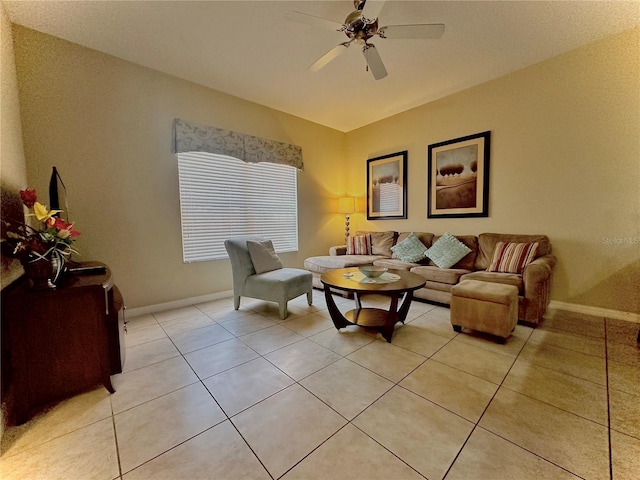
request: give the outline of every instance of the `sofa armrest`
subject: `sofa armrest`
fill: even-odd
[[[337,245],[339,246],[334,246],[330,247],[329,252],[330,256],[334,256],[345,255],[347,250],[347,249],[346,245]]]
[[[539,281],[536,279],[545,279],[551,276],[557,260],[555,256],[550,254],[548,254],[537,258],[528,264],[525,268],[523,273],[525,284],[528,282],[534,282]]]
[[[548,305],[550,298],[550,293],[552,274],[557,260],[555,256],[548,254],[535,259],[526,266],[523,273],[524,290],[524,294],[526,305],[526,321],[534,323],[540,323]]]

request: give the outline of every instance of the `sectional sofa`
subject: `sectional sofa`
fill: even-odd
[[[400,244],[413,233],[427,249],[435,245],[441,237],[427,232],[403,232],[387,231],[383,232],[356,232],[355,237],[371,235],[371,251],[367,254],[348,254],[346,245],[330,247],[329,255],[306,258],[303,266],[312,273],[314,288],[323,288],[320,278],[323,273],[332,269],[370,265],[377,265],[399,270],[407,270],[420,275],[426,279],[426,286],[415,292],[413,297],[437,303],[450,305],[452,288],[461,281],[469,279],[513,285],[518,288],[518,318],[520,322],[531,325],[538,325],[542,320],[550,299],[550,289],[556,258],[551,252],[551,245],[548,237],[544,235],[527,235],[492,233],[483,233],[479,235],[459,235],[454,237],[471,250],[464,257],[448,268],[440,268],[428,257],[413,262],[401,261],[391,248]],[[506,244],[537,244],[535,251],[521,273],[508,273],[491,270],[497,247],[502,247]]]

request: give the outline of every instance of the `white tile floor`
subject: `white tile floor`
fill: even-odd
[[[240,311],[233,311],[231,298],[130,319],[125,372],[112,378],[117,392],[110,396],[102,387],[59,403],[22,426],[9,428],[3,437],[0,471],[3,480],[100,479],[430,479],[640,479],[640,351],[636,346],[637,324],[552,311],[536,330],[520,325],[505,346],[467,330],[457,335],[451,328],[447,308],[414,301],[406,325],[397,328],[391,345],[373,333],[352,327],[341,333],[335,330],[327,312],[322,292],[314,291],[314,305],[309,307],[304,296],[289,303],[290,318],[280,321],[276,305],[244,298]],[[366,304],[383,304],[385,297],[365,297]],[[339,298],[342,310],[352,309],[352,301]]]

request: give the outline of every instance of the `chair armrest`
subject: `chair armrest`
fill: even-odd
[[[339,246],[334,246],[330,247],[329,252],[330,256],[336,256],[345,255],[347,250],[346,245],[337,245]]]

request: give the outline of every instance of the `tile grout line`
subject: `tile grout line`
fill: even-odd
[[[355,350],[347,355],[338,354],[341,358],[332,362],[331,363],[308,375],[299,380],[297,380],[283,371],[283,373],[293,380],[293,384],[283,388],[277,392],[266,397],[270,398],[279,393],[294,385],[297,385],[303,389],[338,415],[345,419],[346,423],[335,432],[319,444],[293,465],[278,478],[281,478],[311,455],[314,452],[349,425],[351,425],[360,431],[395,457],[418,474],[425,477],[412,466],[399,457],[394,453],[351,422],[374,404],[383,396],[396,386],[400,387],[399,382],[403,380],[406,376],[401,379],[397,382],[391,382],[394,384],[383,393],[367,407],[361,412],[356,415],[353,419],[349,419],[335,409],[303,385],[300,382],[306,378],[336,363],[341,360],[348,360],[378,376],[379,376],[387,380],[390,380],[373,371],[368,369],[368,368],[358,364],[347,358],[347,356],[365,347],[378,340],[376,337],[373,341],[359,347]],[[279,367],[271,362],[265,355],[258,353],[259,356],[281,371]],[[239,431],[238,432],[256,457],[258,457]],[[430,358],[426,357],[424,361],[414,368],[407,376]],[[230,417],[229,419],[236,429],[237,431],[237,428]],[[311,340],[310,336],[303,339]],[[246,410],[253,407],[254,405],[245,409]],[[266,398],[260,401],[259,403],[263,402]],[[328,348],[321,345],[314,341],[318,345]],[[262,465],[262,461],[258,458],[258,459]],[[267,471],[272,478],[274,477]],[[237,416],[242,412],[238,412]],[[279,349],[286,348],[286,346],[281,348]],[[273,351],[280,350],[277,349]]]
[[[442,480],[445,480],[472,436],[476,429],[477,428],[482,428],[479,425],[484,415],[500,390],[505,380],[511,371],[524,347],[529,340],[530,336],[529,336],[518,353],[514,358],[510,366],[492,396],[475,423],[473,423],[473,426],[467,437],[459,449],[444,475]]]
[[[605,357],[605,371],[606,385],[607,407],[607,423],[608,445],[609,474],[610,480],[613,480],[612,444],[611,433],[611,409],[610,396],[609,375],[608,340],[607,336],[608,334],[606,318],[603,318],[604,328]]]
[[[186,439],[174,446],[160,453],[154,457],[149,459],[140,465],[129,471],[135,470],[164,454],[170,451],[200,435],[206,432],[227,421],[231,424],[243,441],[247,446],[251,452],[272,480],[274,478],[268,470],[262,461],[248,442],[244,437],[230,417],[209,389],[204,383],[205,379],[201,379],[197,373],[185,357],[185,355],[179,349],[173,340],[163,328],[158,320],[158,323],[178,352],[180,357],[185,361],[196,377],[197,381],[189,385],[200,383],[207,392],[211,397],[226,418],[220,422],[219,422],[189,438]],[[230,368],[223,371],[227,371],[238,366],[246,364],[256,359],[253,359]],[[120,476],[122,479],[122,472],[119,459],[119,449],[118,452],[118,459],[120,471]],[[234,333],[230,332],[232,336],[233,335],[235,339],[239,339]],[[254,352],[261,358],[265,358],[257,352]],[[214,323],[219,325],[219,323],[213,319],[212,320]],[[117,445],[117,435],[116,437],[116,447]],[[114,431],[115,429],[115,423],[114,425]],[[251,349],[248,345],[247,347]],[[181,389],[177,389],[176,391]],[[276,394],[270,395],[272,396]]]
[[[252,447],[247,440],[242,434],[236,425],[231,418],[226,418],[229,422],[249,449],[253,455],[260,464],[269,477],[273,480],[274,476],[269,471],[266,466]]]
[[[453,460],[443,478],[443,480],[447,476],[455,463],[458,459],[473,433],[478,429],[485,431],[502,439],[517,447],[534,455],[547,462],[575,475],[578,475],[563,467],[558,465],[554,462],[532,451],[505,438],[498,434],[479,425],[480,422],[489,407],[496,396],[500,389],[504,388],[507,390],[513,391],[517,393],[521,393],[503,386],[504,383],[507,377],[513,368],[516,362],[520,357],[524,348],[528,342],[537,343],[531,340],[531,333],[526,341],[525,341],[515,357],[514,356],[513,361],[509,369],[502,379],[496,391],[480,416],[470,433]],[[609,332],[607,329],[606,319],[604,325],[605,360],[605,370],[607,405],[607,425],[609,453],[609,465],[610,479],[613,479],[612,447],[611,438],[612,440],[611,423],[611,413],[610,394],[609,367],[610,363],[609,361],[608,340],[609,342],[608,336]],[[344,417],[347,421],[347,423],[341,427],[335,432],[317,446],[315,448],[283,474],[284,475],[305,459],[315,451],[336,435],[336,434],[344,429],[344,427],[350,424],[352,425],[362,432],[358,427],[352,423],[352,421],[374,404],[391,389],[397,386],[404,389],[410,391],[408,392],[414,393],[399,384],[401,381],[412,373],[418,368],[423,365],[429,360],[433,359],[433,355],[450,343],[454,339],[459,335],[456,335],[456,337],[452,338],[444,345],[438,349],[435,353],[428,357],[425,357],[425,360],[421,364],[417,366],[410,372],[402,378],[393,384],[390,389],[386,391],[382,394],[370,405],[357,415],[351,420],[349,420]],[[290,386],[297,384],[301,386],[304,389],[308,391],[300,382],[309,376],[314,374],[312,373],[298,380],[292,377],[285,372],[279,369],[280,368],[265,357],[265,356],[273,352],[264,353],[264,355],[256,351],[257,357],[265,360],[272,365],[277,369],[281,371],[293,381],[292,385],[290,385],[269,396],[269,398],[284,390]],[[120,461],[120,454],[119,450],[117,434],[115,422],[115,415],[112,402],[110,402],[112,423],[114,431],[116,447],[116,451],[119,470],[119,474],[118,478],[122,478],[123,473],[122,468]],[[227,415],[215,398],[212,393],[204,384],[205,379],[201,379],[188,362],[187,363],[196,376],[197,380],[190,385],[200,382],[204,387],[221,409],[225,415],[227,420],[229,420],[236,430],[238,430],[232,420],[232,418]],[[186,442],[224,422],[223,420],[195,435],[166,450],[169,451]],[[375,439],[371,437],[365,432],[363,432],[368,437],[393,455],[401,461],[410,468],[415,471],[422,476],[418,471],[395,454],[379,443]],[[262,462],[258,457],[246,440],[242,436],[242,434],[238,431],[238,432],[251,451],[258,460],[260,464],[264,467],[268,475],[273,479],[274,477],[266,468]],[[177,350],[178,354],[175,357],[180,356],[186,361],[185,355],[177,347],[170,336],[165,332],[166,338],[172,343]],[[383,378],[387,378],[363,366],[358,364],[358,365]],[[312,338],[301,335],[303,338],[293,343],[301,342],[304,339],[312,340],[310,339]],[[335,360],[335,361],[323,367],[318,370],[319,371],[335,363],[340,360]],[[543,365],[538,365],[541,367],[548,370],[555,371],[553,368],[547,367]],[[129,471],[133,471],[153,459],[151,459]],[[417,353],[403,347],[397,346],[400,348],[409,352]],[[348,359],[347,355],[337,354],[343,359]],[[323,403],[325,402],[311,392],[310,393],[320,401]],[[155,320],[164,332],[163,324]],[[240,340],[240,337],[236,336],[234,333],[230,332],[233,337]],[[288,344],[273,351],[275,351],[284,348],[292,344]],[[354,351],[354,352],[361,349],[367,345],[363,345]],[[211,319],[214,324],[218,324],[217,320]],[[560,346],[556,346],[560,349],[565,349],[567,348]],[[258,315],[262,316],[262,314],[258,312],[253,312]],[[254,360],[250,360],[239,365],[242,365]],[[247,346],[248,348],[254,350],[248,344]],[[381,341],[376,338],[372,341]],[[585,356],[590,356],[590,354],[584,353]],[[430,400],[428,400],[436,405],[438,404]],[[230,367],[227,371],[236,367]],[[528,397],[535,400],[540,401],[532,397]],[[167,452],[163,452],[157,456],[159,456]],[[564,373],[567,375],[574,376],[568,373]],[[552,404],[548,404],[547,402],[542,402],[544,403],[553,406]],[[326,348],[328,348],[320,344],[317,344]],[[285,326],[280,323],[277,325]],[[584,379],[586,381],[593,383],[588,380]],[[574,413],[573,415],[581,416]],[[296,334],[295,330],[291,330]],[[342,416],[339,412],[335,412],[337,413]],[[179,387],[184,389],[186,387]],[[205,312],[202,312],[208,316]],[[368,345],[373,342],[370,342]],[[260,401],[264,401],[264,399]],[[329,408],[331,408],[328,404]]]
[[[422,477],[426,479],[426,477],[407,462],[359,427],[352,422],[371,407],[390,391],[396,387],[406,389],[398,384],[406,377],[395,383],[387,378],[347,358],[347,356],[342,356],[341,360],[347,360],[392,383],[390,387],[382,393],[366,407],[351,419],[349,419],[328,404],[314,393],[298,382],[295,382],[302,388],[340,416],[346,420],[345,424],[318,445],[311,451],[287,470],[280,478],[285,475],[303,461],[310,455],[349,425],[355,428],[370,439],[418,474]],[[430,358],[425,358],[425,361],[413,369],[411,373],[421,365],[422,365]],[[354,352],[367,346],[365,345],[354,351]],[[338,360],[329,365],[334,365]]]
[[[471,436],[476,429],[481,429],[504,440],[513,445],[541,459],[541,460],[551,464],[573,475],[578,476],[575,472],[573,472],[551,460],[512,441],[499,434],[479,425],[480,421],[495,398],[501,388],[505,388],[505,389],[551,406],[557,408],[555,406],[516,391],[512,390],[507,387],[503,386],[503,384],[525,347],[525,346],[530,340],[531,334],[529,336],[516,356],[511,366],[503,378],[496,391],[478,419],[469,435],[459,450],[444,476],[442,480],[446,480],[447,476],[468,442]],[[612,475],[610,480],[613,480]],[[581,418],[585,418],[578,415]],[[609,431],[610,436],[610,428]]]
[[[110,395],[109,399],[109,403],[111,412],[111,421],[113,430],[116,452],[116,456],[118,467],[119,473],[118,478],[122,479],[123,472],[122,469],[122,465],[120,455],[120,450],[118,442],[118,438],[114,412],[112,400]]]
[[[220,422],[207,428],[201,432],[190,437],[186,438],[175,445],[160,453],[144,461],[144,462],[125,472],[123,472],[125,475],[130,473],[140,468],[159,457],[171,451],[192,440],[198,436],[216,427],[224,422],[224,420]],[[122,472],[120,477],[122,478]]]
[[[608,427],[609,435],[609,452],[610,464],[609,466],[611,478],[612,478],[612,470],[613,468],[611,460],[612,453],[611,442],[611,431],[610,427],[611,423],[610,418],[610,414],[609,395],[609,387],[608,368],[608,364],[609,366],[608,360],[607,341],[607,336],[606,323],[605,326],[605,347],[606,371],[607,397],[607,407],[608,417],[609,429]],[[269,353],[265,354],[264,355],[257,352],[256,352],[259,356],[259,358],[262,358],[273,365],[274,367],[279,369],[280,368],[276,365],[272,363],[264,356],[268,354],[273,352],[267,352]],[[121,469],[119,455],[119,449],[117,445],[117,434],[116,436],[116,446],[118,457],[118,462],[120,471],[120,475],[119,476],[121,477],[123,473]],[[115,415],[113,411],[113,405],[111,405],[111,411],[112,421],[114,425],[114,431],[115,429]],[[509,371],[511,371],[511,369],[515,363],[515,362],[522,352],[522,349],[527,342],[525,342],[525,343],[518,353],[519,354],[515,357],[514,362],[510,368]],[[466,444],[473,431],[475,431],[476,427],[474,427],[474,428],[465,442],[465,443],[456,456],[456,459]],[[504,377],[499,386],[499,388],[503,388],[502,385],[502,384],[504,381],[509,372],[507,372],[507,373]],[[157,321],[157,318],[156,320],[157,324],[161,327],[164,332],[164,329],[163,324]],[[197,374],[196,373],[196,378],[197,376],[199,382],[203,384],[204,384],[204,380],[199,378]],[[175,343],[173,343],[173,339],[168,335],[166,335],[167,340],[168,339],[175,345]],[[179,351],[178,349],[178,355],[183,357],[184,358],[185,356],[186,355]],[[403,387],[398,384],[402,381],[402,379],[397,382],[396,382],[394,386],[400,386],[402,389]],[[423,363],[421,363],[421,365],[425,363],[427,361],[433,358],[430,357],[432,356],[428,357],[427,357]],[[400,460],[414,470],[415,472],[415,469],[401,459]],[[475,425],[478,427],[486,431],[490,431],[488,430],[487,430],[477,424]],[[217,400],[213,396],[210,391],[209,393],[217,404]],[[294,384],[300,384],[299,382],[292,378]],[[236,334],[231,333],[236,339],[241,339],[235,335]],[[521,446],[514,443],[514,445],[519,446],[519,447],[524,449],[525,448]],[[342,355],[339,355],[344,359],[346,359],[346,356]],[[347,420],[347,424],[344,424],[346,425],[352,422],[349,420]],[[217,324],[217,322],[213,319],[212,318],[213,323]],[[483,413],[478,421],[478,424],[484,413],[484,411]],[[453,464],[456,460],[454,458],[454,461],[449,468],[451,468]],[[304,337],[303,335],[304,339],[311,339],[308,337]],[[227,414],[227,419],[231,420],[231,419]],[[389,452],[391,453],[398,458],[393,452]],[[188,439],[181,443],[184,443],[190,439]],[[335,432],[329,439],[330,438],[338,432]],[[256,312],[258,315],[262,315],[260,313]],[[450,341],[454,339],[450,339],[448,343],[452,342]],[[410,352],[411,352],[411,350],[405,349],[406,350]],[[379,375],[372,371],[371,372],[377,375]],[[344,426],[342,428],[337,431],[341,431]],[[488,404],[486,408],[485,407],[485,412],[487,407],[488,409]],[[358,348],[364,348],[364,346],[360,347]],[[315,396],[312,391],[311,394]],[[273,477],[270,473],[269,475],[273,478]],[[204,311],[203,313],[208,316]],[[284,371],[283,373],[288,376]],[[208,392],[208,390],[205,385],[205,390],[206,388]],[[534,455],[540,456],[538,455],[534,453]],[[305,388],[304,386],[300,385],[301,386],[304,388]],[[445,346],[441,347],[439,348],[445,348],[443,347]],[[414,368],[419,368],[419,366]],[[404,349],[403,347],[399,347],[399,348],[403,348]],[[411,372],[410,373],[406,375],[408,376]],[[280,348],[284,348],[286,347],[282,347]],[[490,432],[494,434],[496,433]],[[319,446],[315,448],[319,448]],[[541,457],[539,458],[543,458],[545,457]],[[301,340],[298,341],[302,341],[302,338]],[[318,345],[322,346],[321,344]],[[251,348],[250,346],[247,347]],[[192,366],[191,369],[193,370]],[[322,401],[321,399],[318,400]],[[249,448],[251,449],[250,445]],[[529,339],[526,340],[529,341]],[[223,410],[222,410],[223,412],[225,411]],[[234,423],[232,422],[231,422],[232,424]],[[373,439],[374,441],[376,440],[374,439]],[[506,439],[505,439],[505,440],[509,441]],[[565,469],[562,467],[561,467],[561,468]],[[338,352],[333,352],[336,353]],[[185,360],[186,362],[186,357]],[[187,363],[190,365],[188,362]],[[248,362],[243,362],[246,363]],[[334,363],[336,362],[331,362]],[[198,382],[193,382],[196,383]],[[180,387],[183,388],[185,387]],[[494,396],[495,398],[495,393]],[[436,402],[431,402],[434,403]],[[214,427],[209,427],[212,428]],[[371,438],[373,437],[368,437]],[[512,443],[514,442],[509,442]],[[254,454],[255,456],[255,451]],[[259,458],[258,459],[260,462]],[[549,462],[552,463],[554,462]],[[209,318],[211,318],[210,316]],[[284,326],[283,324],[282,326]],[[166,334],[166,330],[165,333]],[[562,348],[561,346],[560,348]],[[337,359],[336,361],[338,361]],[[232,368],[234,368],[233,366]],[[323,368],[325,368],[324,366]],[[365,366],[364,368],[366,368]],[[505,386],[504,388],[506,388]],[[490,401],[489,403],[491,403]],[[203,433],[202,431],[201,433]],[[193,438],[192,436],[191,438]],[[532,451],[531,453],[533,453]],[[548,459],[547,461],[549,461]],[[176,347],[177,349],[177,346]],[[195,371],[194,372],[195,374]],[[492,399],[493,401],[493,398]],[[245,441],[246,443],[246,440]],[[314,450],[315,452],[315,449]],[[446,474],[445,475],[446,477]]]
[[[222,406],[218,402],[213,394],[207,387],[204,383],[204,379],[200,379],[196,372],[194,371],[200,382],[211,396],[224,414],[225,414],[226,418],[233,427],[252,453],[257,460],[272,480],[274,477],[260,458],[249,443],[242,434],[234,422],[232,418],[262,402],[278,394],[294,385],[297,385],[305,390],[311,394],[324,404],[327,404],[319,398],[314,394],[308,390],[301,384],[300,385],[300,380],[297,380],[289,375],[289,374],[283,371],[265,356],[269,354],[279,350],[285,348],[290,345],[304,341],[310,339],[301,334],[301,339],[297,341],[267,353],[263,354],[258,352],[249,345],[242,341],[241,337],[232,332],[228,332],[233,335],[235,339],[239,340],[258,355],[256,359],[250,360],[239,365],[237,365],[228,369],[213,375],[212,376],[228,371],[241,365],[243,365],[259,358],[265,361],[281,372],[292,380],[292,384],[283,388],[261,400],[255,404],[231,416],[229,416]],[[322,442],[317,446],[310,452],[292,466],[278,478],[283,476],[301,462],[305,459],[318,448],[331,438],[341,430],[347,425],[351,423],[347,418],[344,419],[348,421],[339,430],[335,432],[329,437]],[[330,364],[331,365],[342,359],[346,358],[345,356],[338,354],[341,358],[335,361]],[[179,352],[187,363],[188,362],[180,350],[178,349]],[[224,328],[224,326],[220,324],[212,318],[212,320]],[[313,372],[305,377],[303,379],[311,375],[317,372]],[[288,328],[288,330],[298,333],[293,330]],[[257,314],[263,316],[258,312],[254,312]],[[260,329],[255,331],[265,330],[264,329]],[[328,404],[327,406],[333,410]],[[276,324],[280,326],[280,323]],[[339,412],[336,412],[339,416]]]
[[[290,470],[292,469],[310,455],[322,445],[335,435],[345,427],[350,424],[365,434],[369,438],[385,449],[395,457],[414,471],[420,475],[424,477],[421,473],[417,471],[414,467],[407,463],[393,452],[389,450],[383,445],[378,442],[373,438],[369,436],[366,432],[364,432],[352,423],[353,418],[351,421],[338,412],[333,409],[330,405],[326,404],[323,400],[318,397],[312,392],[307,389],[297,380],[289,375],[285,372],[282,372],[287,376],[295,383],[284,388],[273,394],[269,395],[268,399],[279,393],[285,390],[293,385],[297,385],[304,389],[332,410],[345,419],[347,423],[322,442],[304,457],[283,474],[284,475]],[[194,384],[198,382],[202,384],[209,394],[213,399],[224,414],[226,418],[231,424],[238,433],[255,457],[265,470],[269,476],[273,479],[273,475],[271,474],[250,445],[238,429],[232,419],[222,407],[215,398],[211,391],[208,389],[204,383],[205,379],[201,379],[197,373],[190,364],[185,357],[185,354],[180,351],[175,343],[171,337],[166,331],[163,326],[161,322],[154,316],[157,323],[165,334],[167,339],[172,343],[178,352],[178,356],[182,357],[189,366],[196,376],[198,380]],[[409,372],[409,373],[396,382],[392,382],[394,386],[392,386],[376,399],[372,404],[379,400],[383,396],[390,390],[396,386],[402,388],[399,384],[402,380],[412,373],[418,368],[431,358],[431,356],[425,357],[423,361]],[[277,366],[268,360],[265,356],[266,355],[273,352],[269,352],[265,354],[262,354],[256,351],[250,346],[243,342],[242,341],[241,337],[232,332],[228,332],[236,339],[239,340],[249,348],[255,351],[258,356],[260,356],[256,358],[261,358],[276,368],[281,371]],[[172,450],[182,444],[203,433],[205,432],[203,431],[192,437],[171,448],[166,451]],[[366,345],[357,348],[354,352],[350,352],[349,355],[361,349],[375,341],[380,341],[377,337],[370,342]],[[217,324],[224,328],[224,326],[208,315],[204,312],[202,312],[212,320],[214,324]],[[331,365],[342,359],[346,359],[349,360],[346,355],[338,354],[341,358],[335,361],[330,364]],[[297,343],[305,339],[311,340],[311,338],[301,335],[303,338],[293,343]],[[245,364],[253,360],[248,361],[225,370],[223,371],[227,371],[238,366]],[[134,470],[154,459],[150,459],[137,467],[132,470]],[[445,344],[437,350],[439,350],[450,343],[452,339],[450,339]],[[376,375],[381,376],[365,367],[363,367],[372,373]],[[221,422],[205,430],[207,431],[223,422]],[[252,311],[260,316],[264,316],[260,312]],[[402,349],[412,353],[417,353],[401,347]],[[278,349],[274,350],[275,351],[287,347],[283,346]],[[317,371],[319,371],[328,366],[328,364],[322,368]],[[262,402],[267,399],[262,399],[258,404]],[[313,342],[325,348],[327,348],[320,344]],[[318,372],[314,372],[311,374],[307,375],[307,377],[313,374]],[[122,476],[122,472],[120,467],[120,476]],[[239,412],[233,416],[236,416],[242,412]],[[364,412],[360,412],[355,418]],[[159,456],[167,452],[163,452],[157,456]],[[213,376],[224,372],[219,372]],[[298,333],[293,330],[289,329],[295,333]],[[371,405],[364,409],[367,410]],[[259,329],[255,331],[263,330],[264,329]],[[113,416],[113,420],[115,423],[115,419]],[[119,457],[119,450],[117,450],[118,454]],[[246,409],[251,408],[250,406]],[[264,328],[269,328],[268,326]],[[252,331],[248,333],[253,333]],[[117,436],[116,441],[117,443]],[[277,324],[280,325],[280,323]],[[381,377],[386,378],[387,377]]]
[[[310,340],[310,338],[301,335],[303,338],[292,343],[276,349],[276,350],[262,354],[254,350],[258,354],[260,358],[268,363],[291,379],[293,383],[269,395],[258,402],[233,415],[231,418],[227,414],[227,418],[231,424],[240,436],[255,457],[265,470],[270,477],[274,480],[274,477],[242,434],[233,421],[232,417],[235,417],[245,411],[255,406],[295,385],[297,385],[312,395],[324,404],[327,404],[319,398],[312,392],[305,388],[299,381],[317,372],[314,372],[298,380],[297,380],[287,373],[282,370],[265,356],[269,354],[287,347],[296,343],[302,342],[304,340]],[[344,419],[348,422],[318,445],[281,475],[277,478],[280,478],[285,475],[294,468],[327,441],[335,435],[350,423],[348,419]],[[329,364],[331,365],[342,359],[346,358],[345,356],[338,354],[341,358]],[[327,405],[328,407],[339,415],[341,415],[331,407]],[[318,370],[318,371],[329,366],[327,365]],[[236,336],[237,339],[242,341],[240,337]],[[247,347],[253,350],[251,346],[247,345]],[[293,330],[288,328],[288,330],[298,333]],[[210,392],[209,392],[212,396],[214,395]],[[318,345],[317,342],[313,342]],[[231,332],[234,336],[236,335]],[[224,371],[231,370],[229,369]]]

